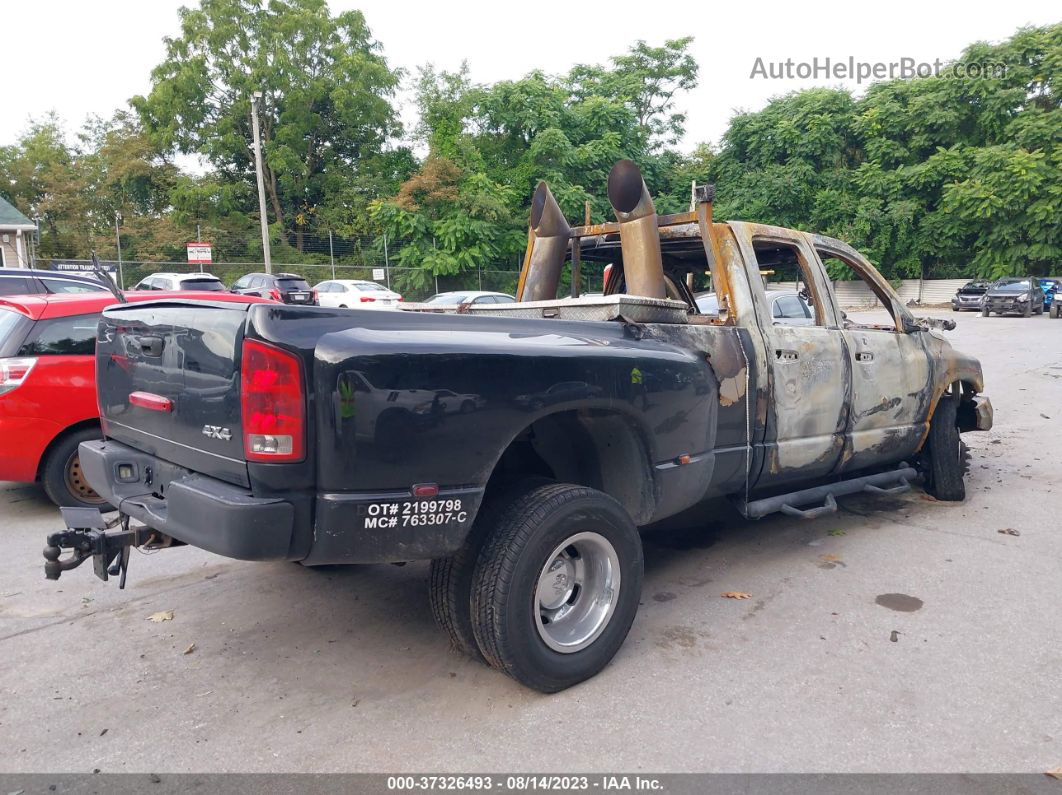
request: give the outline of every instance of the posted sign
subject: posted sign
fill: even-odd
[[[374,268],[372,274],[372,280],[382,280],[386,278],[385,269],[378,268]]]
[[[189,242],[187,245],[187,259],[189,264],[203,265],[212,263],[212,248],[210,243],[202,242]]]

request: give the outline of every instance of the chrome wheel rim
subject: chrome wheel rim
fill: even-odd
[[[592,644],[605,628],[614,613],[621,581],[618,555],[609,540],[596,532],[582,532],[571,536],[557,546],[547,559],[540,572],[534,596],[535,621],[539,635],[549,648],[560,653],[574,653]]]
[[[100,504],[105,502],[88,483],[83,474],[80,465],[79,456],[75,453],[67,463],[66,472],[66,481],[69,492],[85,503]]]

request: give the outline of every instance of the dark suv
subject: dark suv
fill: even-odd
[[[21,295],[67,293],[82,293],[106,291],[106,288],[98,279],[56,271],[20,268],[0,268],[0,295]]]
[[[309,305],[317,305],[317,294],[301,276],[289,273],[268,274],[262,273],[251,273],[243,276],[232,285],[231,293],[263,297],[290,304]]]
[[[1028,317],[1034,314],[1042,314],[1044,310],[1044,292],[1037,277],[1008,277],[995,282],[984,295],[982,306],[982,316],[987,317],[994,312],[999,314],[1016,313]]]

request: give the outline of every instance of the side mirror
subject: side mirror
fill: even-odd
[[[930,318],[914,318],[914,323],[906,322],[904,330],[907,334],[916,331],[928,331],[932,329],[937,329],[945,331],[949,331],[956,328],[956,321],[950,319]]]

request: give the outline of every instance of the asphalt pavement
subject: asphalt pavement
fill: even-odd
[[[433,625],[427,599],[427,565],[307,569],[291,563],[243,563],[187,548],[132,555],[128,588],[98,581],[88,564],[52,583],[43,578],[41,550],[46,533],[62,527],[57,511],[36,487],[0,483],[0,772],[255,772],[410,771],[1041,772],[1062,765],[1062,320],[962,316],[948,340],[981,359],[997,419],[992,432],[966,435],[973,457],[965,504],[938,503],[917,488],[903,496],[844,498],[838,513],[810,521],[781,517],[746,523],[723,509],[700,524],[647,539],[643,603],[625,647],[602,675],[558,695],[543,696],[449,650],[445,635]],[[747,592],[749,599],[723,599],[723,592]]]

